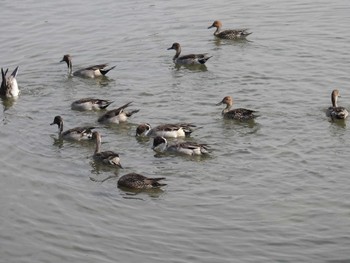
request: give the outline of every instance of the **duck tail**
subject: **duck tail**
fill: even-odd
[[[104,102],[106,103],[102,105],[101,108],[102,109],[106,109],[109,105],[113,103],[115,101],[107,101],[109,102]]]
[[[159,178],[150,178],[152,186],[155,187],[160,187],[165,186],[168,184],[161,183],[157,181],[164,180],[165,178],[166,177],[161,177]]]
[[[16,78],[18,71],[19,67],[18,65],[12,73],[11,76],[12,78]]]
[[[6,94],[7,84],[6,75],[8,71],[8,69],[6,69],[5,73],[2,67],[1,69],[2,79],[2,80],[0,88],[0,95],[2,96]]]
[[[140,111],[139,109],[135,109],[137,110],[128,111],[130,112],[125,112],[127,117],[129,117],[136,113]]]
[[[183,129],[185,133],[185,136],[190,136],[191,133],[199,129],[204,128],[202,127],[197,127],[196,125],[190,124],[185,125],[187,126],[183,126]]]
[[[110,68],[105,70],[101,69],[100,70],[100,71],[102,75],[106,75],[109,71],[115,68],[117,66],[114,66]]]
[[[207,60],[208,60],[213,56],[208,56],[210,57],[205,57],[198,60],[201,64],[205,64]]]

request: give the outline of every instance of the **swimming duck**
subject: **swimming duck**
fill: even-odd
[[[229,119],[244,120],[248,120],[252,119],[256,117],[257,116],[253,114],[257,111],[242,108],[232,109],[231,111],[231,108],[233,104],[233,100],[231,96],[227,96],[223,98],[224,99],[217,104],[216,103],[217,106],[222,104],[226,104],[226,107],[222,112],[223,117]]]
[[[226,39],[245,39],[248,35],[252,34],[252,32],[248,32],[248,29],[236,29],[220,31],[222,26],[222,24],[220,21],[216,20],[217,21],[214,21],[212,25],[207,28],[209,29],[215,27],[216,27],[216,31],[214,33],[215,36],[219,38]]]
[[[169,146],[167,141],[164,137],[160,136],[158,136],[154,138],[153,145],[152,149],[157,152],[163,153],[164,152],[175,153],[179,153],[189,155],[199,155],[208,154],[208,145],[206,144],[200,144],[193,142],[181,142],[170,145]]]
[[[8,69],[4,72],[3,68],[1,68],[2,80],[0,90],[0,96],[6,97],[7,98],[11,98],[16,97],[19,95],[19,91],[17,82],[16,78],[18,71],[19,66],[18,65],[9,77],[6,76]]]
[[[120,168],[123,168],[120,162],[119,154],[112,151],[105,151],[101,152],[100,150],[101,146],[101,136],[99,132],[95,131],[92,134],[92,139],[94,139],[96,143],[96,146],[95,151],[93,157],[97,160],[109,165],[116,166]]]
[[[53,123],[49,124],[52,125],[57,124],[58,126],[59,136],[64,139],[70,140],[74,140],[78,141],[83,140],[88,140],[92,138],[92,130],[96,127],[78,127],[67,130],[63,132],[63,120],[61,116],[55,116]]]
[[[83,98],[73,102],[71,105],[71,109],[76,110],[82,111],[97,110],[106,109],[113,101],[106,100],[93,98]]]
[[[100,77],[105,75],[111,70],[115,68],[115,66],[112,67],[108,69],[104,69],[109,65],[107,64],[100,64],[98,65],[90,66],[86,68],[80,69],[78,70],[73,72],[73,76],[76,76],[86,78],[93,78]],[[65,54],[60,62],[65,62],[67,63],[68,71],[71,76],[72,72],[72,60],[70,55],[66,53],[66,56]]]
[[[173,58],[174,63],[182,65],[196,65],[205,64],[208,59],[212,57],[205,54],[195,54],[185,55],[180,57],[181,49],[181,47],[179,43],[173,43],[173,44],[168,50],[174,49],[176,52],[175,56]]]
[[[125,111],[125,108],[129,106],[132,102],[130,102],[116,109],[108,111],[98,119],[98,122],[105,123],[118,123],[127,121],[127,118],[131,116],[135,113],[139,112],[139,110],[133,110],[129,112]]]
[[[149,137],[161,136],[169,138],[173,138],[189,136],[193,131],[193,128],[197,126],[187,123],[169,124],[165,124],[157,126],[151,129],[151,125],[147,123],[143,123],[138,126],[136,130],[136,136],[151,136]]]
[[[158,188],[164,186],[166,186],[166,184],[159,183],[160,180],[164,180],[165,178],[164,177],[154,178],[149,178],[137,173],[128,173],[130,174],[123,175],[118,181],[118,186],[120,187],[124,187],[134,189],[147,189]]]
[[[332,91],[331,96],[332,106],[328,108],[327,113],[327,115],[331,117],[333,119],[345,119],[348,115],[349,114],[347,110],[343,107],[337,105],[337,101],[339,96],[340,98],[339,90],[336,89]]]

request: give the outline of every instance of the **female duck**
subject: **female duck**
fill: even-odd
[[[73,102],[71,105],[71,109],[73,110],[84,111],[99,110],[106,109],[113,101],[106,100],[93,98],[83,98]]]
[[[174,49],[176,52],[175,57],[174,55],[173,60],[175,64],[184,65],[196,65],[205,64],[207,60],[211,57],[206,54],[193,54],[182,56],[180,58],[181,48],[181,47],[179,43],[173,43],[173,44],[168,50]]]
[[[173,153],[177,153],[189,155],[199,155],[208,154],[208,145],[206,144],[200,144],[192,142],[185,142],[177,143],[170,145],[169,146],[167,141],[164,137],[158,136],[154,138],[153,145],[152,149],[157,152],[161,153],[166,152]]]
[[[150,189],[159,188],[163,186],[166,186],[166,184],[159,183],[160,180],[164,180],[165,178],[164,177],[154,178],[149,178],[137,173],[128,173],[130,174],[123,175],[118,181],[118,187],[123,187],[133,189]]]
[[[216,103],[217,106],[222,104],[226,104],[226,107],[222,112],[223,117],[229,119],[244,120],[248,120],[253,119],[257,116],[253,114],[257,111],[255,111],[251,110],[242,108],[232,109],[231,108],[233,104],[233,100],[231,96],[227,96],[223,98],[224,99],[217,104]]]
[[[222,25],[221,21],[215,20],[212,25],[207,28],[209,29],[215,27],[216,27],[216,31],[214,32],[214,36],[215,36],[222,39],[233,39],[231,40],[240,39],[244,39],[249,35],[253,33],[249,32],[248,33],[248,29],[237,29],[227,30],[221,31]]]
[[[111,70],[115,68],[115,66],[112,67],[108,69],[104,69],[109,65],[107,64],[100,64],[98,65],[90,66],[86,68],[80,69],[76,71],[73,72],[73,76],[76,76],[86,78],[93,78],[100,77],[105,75]],[[71,76],[72,72],[72,60],[70,55],[66,53],[66,56],[65,54],[60,62],[65,62],[67,63],[68,71]]]
[[[8,98],[14,98],[18,96],[19,94],[19,90],[16,78],[18,71],[19,66],[18,65],[9,77],[6,76],[8,69],[4,72],[3,68],[1,68],[2,80],[0,90],[0,96],[2,96]]]
[[[121,168],[123,168],[120,162],[119,154],[112,151],[105,151],[101,152],[100,150],[101,146],[101,136],[98,131],[94,131],[92,134],[92,139],[94,139],[96,143],[96,146],[95,151],[93,157],[97,160],[102,162],[103,163],[107,164]]]
[[[49,124],[52,125],[57,124],[58,126],[59,136],[64,139],[71,140],[79,141],[82,140],[88,140],[92,138],[92,130],[96,127],[79,127],[73,128],[63,132],[63,120],[61,116],[55,116],[53,123]]]
[[[327,113],[327,115],[331,117],[333,119],[346,119],[349,114],[346,108],[337,105],[337,104],[338,97],[340,97],[339,92],[340,91],[336,89],[332,91],[331,96],[332,106],[328,108]]]
[[[139,110],[133,110],[129,112],[124,110],[126,109],[125,108],[129,106],[132,102],[130,102],[116,109],[108,111],[98,119],[98,122],[105,123],[118,123],[127,121],[127,118],[132,116],[135,113],[139,112]]]
[[[143,123],[138,126],[136,130],[136,136],[147,136],[151,137],[162,136],[168,138],[175,138],[189,136],[194,130],[195,125],[187,123],[171,124],[165,124],[157,126],[151,129],[151,125],[147,123]]]

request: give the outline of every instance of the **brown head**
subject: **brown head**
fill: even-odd
[[[226,104],[228,106],[232,106],[233,104],[233,100],[231,96],[226,96],[222,99],[223,100],[216,104],[218,105],[222,104]]]
[[[172,43],[174,44],[169,48],[166,50],[171,50],[172,49],[176,50],[176,51],[180,49],[180,44],[175,42],[176,43]]]
[[[97,140],[101,141],[101,136],[99,132],[98,131],[94,131],[92,134],[92,138],[93,140]]]
[[[340,94],[338,89],[334,89],[332,92],[332,97],[336,97],[334,96],[339,97],[340,97]]]
[[[207,28],[209,29],[214,27],[218,28],[221,28],[222,27],[222,23],[218,20],[215,20],[212,25]]]

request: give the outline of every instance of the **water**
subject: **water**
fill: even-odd
[[[186,1],[105,1],[1,1],[1,66],[13,69],[19,64],[18,82],[22,95],[14,102],[2,101],[0,137],[1,175],[0,193],[1,207],[0,262],[303,262],[350,262],[349,182],[349,141],[348,122],[331,122],[325,115],[325,110],[330,104],[330,93],[335,87],[341,91],[340,105],[350,108],[349,73],[349,2],[344,0],[307,2],[301,1],[203,1],[199,4]],[[132,107],[141,109],[128,123],[114,127],[99,126],[103,139],[102,149],[119,151],[125,170],[117,171],[99,166],[91,159],[95,145],[57,141],[57,128],[49,125],[55,115],[62,115],[66,128],[87,124],[97,125],[98,112],[75,112],[70,109],[70,103],[77,99],[90,96],[115,100],[111,108],[133,101]],[[155,157],[149,140],[138,140],[134,137],[136,126],[143,122],[156,124],[181,121],[194,123],[203,127],[193,133],[191,140],[210,144],[212,151],[210,158],[191,158],[175,156]],[[117,177],[102,183],[94,182],[115,174],[119,176],[131,172],[137,172],[149,176],[164,176],[168,185],[161,191],[130,193],[116,187]],[[73,56],[73,68],[107,62],[118,67],[108,73],[108,79],[96,80],[68,78],[66,66],[58,63],[66,52]],[[260,117],[253,123],[247,124],[222,120],[220,113],[223,107],[215,106],[225,95],[233,95],[235,106],[258,110]],[[184,54],[206,52],[213,56],[203,68],[177,68],[172,64],[173,51],[166,50],[174,42],[180,42]],[[213,36],[213,30],[206,29],[216,19],[222,20],[224,28],[249,27],[253,33],[246,42],[218,41]]]

